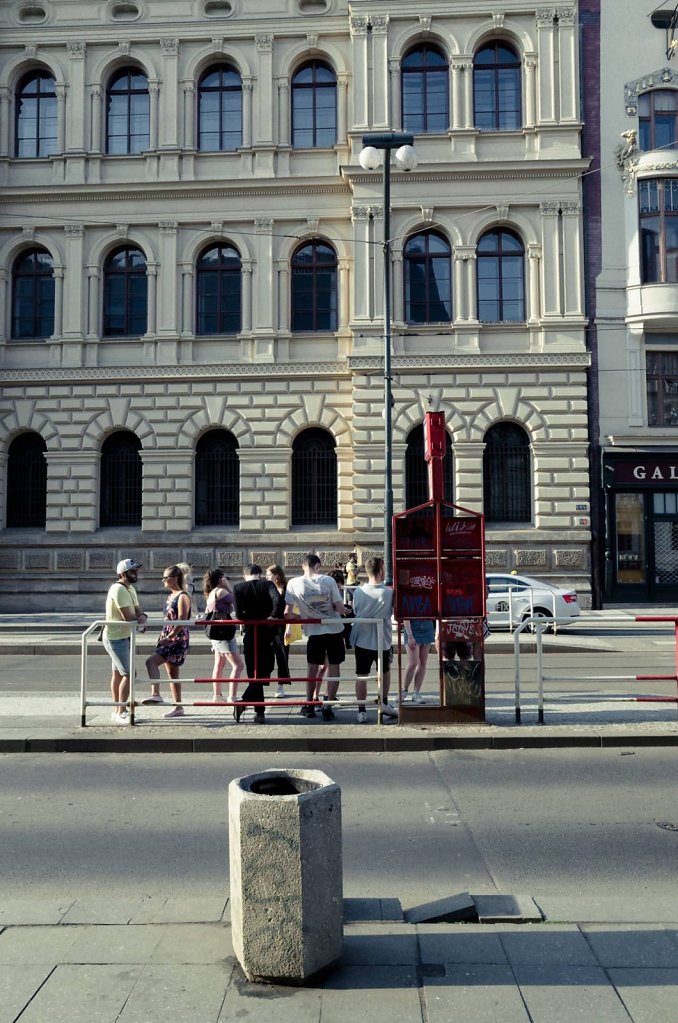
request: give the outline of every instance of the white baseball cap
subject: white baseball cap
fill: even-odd
[[[124,574],[128,572],[142,567],[142,563],[137,562],[133,559],[124,559],[119,562],[116,569],[117,575]]]

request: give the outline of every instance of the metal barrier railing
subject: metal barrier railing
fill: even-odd
[[[136,646],[137,628],[131,623],[132,630],[130,640],[130,686],[128,702],[116,704],[110,699],[90,699],[87,692],[89,669],[89,645],[94,635],[106,624],[122,625],[119,620],[109,621],[102,619],[91,623],[81,635],[81,668],[80,719],[81,727],[86,727],[87,707],[125,707],[129,712],[129,725],[135,725],[135,708],[140,705],[135,696],[135,687],[138,681],[135,677]],[[193,623],[181,621],[181,628],[196,630],[203,634],[206,626],[226,625],[268,628],[293,624],[337,624],[336,618],[284,620],[270,619],[255,621],[247,621],[235,619],[198,619]],[[356,623],[375,625],[377,630],[377,670],[375,675],[366,676],[366,681],[377,681],[377,723],[382,725],[382,701],[384,668],[383,649],[383,619],[355,617],[350,619],[341,619],[343,625]],[[248,698],[247,706],[259,707],[274,706],[280,708],[287,706],[331,706],[352,707],[352,702],[345,700],[335,700],[281,699],[253,701]],[[267,684],[279,682],[276,677],[257,677],[257,643],[255,638],[254,646],[255,660],[255,677],[240,676],[238,682]],[[207,706],[230,707],[242,706],[242,701],[224,700],[220,702],[198,700],[181,702],[190,706],[203,707]],[[212,684],[217,680],[214,676],[204,677],[180,677],[174,680],[182,685],[197,684]],[[284,683],[302,682],[307,683],[311,681],[310,676],[294,676],[280,680]],[[350,675],[342,677],[341,681],[355,684],[356,678]]]
[[[601,681],[674,681],[678,684],[678,616],[635,616],[634,622],[672,623],[674,627],[676,663],[676,672],[672,675],[598,675],[544,674],[543,634],[553,622],[539,617],[523,620],[513,633],[514,662],[515,722],[521,723],[520,637],[528,628],[533,627],[536,641],[536,676],[538,723],[543,724],[545,720],[544,707],[544,682]],[[616,698],[640,702],[666,702],[678,704],[678,694],[674,697],[655,697],[641,696]],[[596,618],[596,624],[612,622],[619,625],[619,618]],[[560,619],[561,624],[572,624],[572,618]]]

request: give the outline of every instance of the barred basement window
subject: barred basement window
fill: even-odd
[[[487,523],[515,523],[531,521],[531,464],[529,438],[522,427],[509,422],[501,422],[490,428],[485,435],[485,448],[483,460],[484,511]]]
[[[46,523],[46,505],[47,467],[45,459],[46,444],[39,434],[32,432],[26,432],[16,437],[9,446],[7,469],[7,495],[6,524],[7,528],[44,528]]]
[[[300,433],[293,442],[292,457],[292,505],[291,526],[337,526],[337,462],[334,438],[325,429],[309,428]]]
[[[140,527],[142,519],[142,464],[140,455],[141,443],[134,433],[127,431],[118,431],[107,438],[102,445],[101,454],[100,527],[119,527],[123,526]]]
[[[228,431],[221,429],[215,429],[207,432],[200,438],[196,446],[195,473],[195,526],[224,526],[239,527],[239,461],[237,452],[238,446],[236,438]]]
[[[420,505],[430,500],[429,487],[429,468],[424,455],[424,428],[422,423],[412,429],[407,438],[407,446],[405,458],[406,508],[412,508]],[[444,499],[452,502],[454,498],[454,457],[450,439],[448,434],[443,468],[444,474]]]

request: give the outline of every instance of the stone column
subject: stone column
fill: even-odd
[[[561,273],[559,229],[560,225],[560,206],[558,202],[545,202],[540,204],[540,212],[542,220],[543,279],[544,285],[544,316],[562,316]]]
[[[56,340],[61,338],[63,327],[63,305],[64,273],[64,268],[55,266],[54,269],[55,299],[54,312],[54,319],[52,339]]]
[[[277,328],[278,332],[284,334],[290,332],[290,268],[287,259],[279,259],[275,261],[276,265],[277,291],[278,298],[277,309],[277,323],[274,323],[274,329]]]
[[[373,122],[374,128],[390,129],[388,94],[389,79],[387,54],[389,15],[371,15],[372,35],[373,94],[372,101]]]
[[[554,78],[555,56],[554,33],[554,9],[539,9],[536,14],[536,21],[538,32],[538,43],[539,81],[538,85],[539,97],[538,124],[552,124],[556,122],[555,111],[555,82]]]
[[[541,301],[540,268],[542,250],[541,245],[534,243],[529,243],[527,247],[528,265],[527,319],[529,323],[539,323],[541,316]]]
[[[350,27],[353,56],[352,64],[353,70],[353,127],[355,131],[369,127],[368,100],[369,96],[368,43],[368,20],[366,16],[350,16]]]
[[[576,18],[576,12],[574,8],[564,8],[558,7],[558,16],[559,88],[560,96],[560,122],[579,122],[578,71],[577,55]]]
[[[61,450],[44,452],[47,466],[47,499],[46,532],[90,533],[97,529],[99,524],[99,473],[100,451]]]
[[[176,336],[178,328],[177,321],[177,239],[178,223],[171,221],[163,221],[158,224],[160,236],[160,272],[158,281],[159,301],[157,332],[159,336]]]
[[[467,312],[467,292],[465,279],[468,256],[455,250],[453,258],[454,287],[453,298],[454,307],[453,314],[453,320],[462,322],[468,319]]]
[[[8,300],[8,294],[9,274],[8,270],[4,268],[0,270],[0,342],[6,341],[9,334],[11,334],[11,322],[9,325],[9,332],[8,327],[10,304]]]
[[[277,79],[278,95],[279,127],[278,142],[279,146],[289,147],[291,143],[290,124],[290,92],[289,81],[287,77],[281,77]]]
[[[85,317],[83,286],[84,281],[83,268],[84,228],[82,224],[69,224],[64,227],[66,238],[66,271],[65,282],[63,335],[65,339],[78,340],[83,338],[83,321]]]
[[[370,257],[370,230],[371,206],[353,206],[351,213],[353,229],[354,277],[354,320],[366,320],[371,318],[373,313],[372,272],[372,261]]]
[[[485,446],[483,442],[467,442],[454,439],[455,501],[465,507],[482,509],[483,505],[482,482],[483,477],[482,466],[483,453]]]
[[[194,297],[194,273],[193,264],[184,262],[180,264],[180,269],[182,277],[182,286],[181,290],[182,298],[181,332],[182,337],[189,337],[193,336],[192,324],[193,316],[193,310],[195,306]]]
[[[242,112],[242,144],[243,148],[251,148],[252,144],[252,112],[253,82],[251,76],[242,80],[242,101],[243,105]]]
[[[535,126],[536,120],[536,80],[537,58],[536,53],[526,53],[525,53],[523,62],[525,77],[525,108],[524,121],[525,127],[531,128]]]
[[[143,489],[142,498],[142,530],[157,532],[191,530],[193,523],[193,452],[172,446],[164,448],[141,449]]]
[[[159,92],[159,83],[156,81],[148,81],[149,97],[149,149],[153,151],[157,150],[158,146]]]
[[[349,260],[339,260],[339,288],[338,327],[339,331],[347,329],[350,321],[350,265]]]
[[[392,247],[391,252],[392,276],[391,305],[391,311],[392,321],[399,323],[404,323],[404,298],[403,255],[402,246],[397,248]]]
[[[242,260],[242,304],[241,333],[250,333],[252,329],[252,297],[253,275],[253,265],[251,260]]]
[[[100,270],[98,266],[90,264],[87,268],[88,290],[88,312],[87,339],[95,339],[100,336],[99,317],[99,310],[100,302],[99,298],[100,286]]]
[[[151,339],[155,338],[157,330],[157,282],[158,264],[149,262],[148,261],[146,270],[147,276],[147,328],[144,337]]]
[[[477,282],[477,256],[475,251],[469,251],[465,257],[466,267],[466,303],[467,315],[466,319],[471,322],[478,322],[478,305]]]
[[[103,96],[101,86],[93,83],[90,87],[91,115],[91,130],[89,144],[90,151],[94,153],[101,153],[105,148],[102,130]]]
[[[402,130],[402,111],[400,77],[400,59],[391,57],[388,61],[389,75],[389,103],[391,124],[395,130]]]
[[[473,62],[467,58],[464,62],[460,63],[461,76],[463,84],[463,115],[464,127],[471,130],[474,126],[473,89]]]
[[[192,81],[184,81],[183,85],[184,99],[184,130],[183,147],[189,150],[193,150],[197,148],[196,128],[196,100],[195,83]]]
[[[66,122],[65,147],[67,151],[82,153],[86,148],[86,116],[87,102],[85,80],[85,72],[87,47],[85,40],[74,40],[66,43],[69,58],[70,96],[68,115]]]
[[[258,62],[257,80],[258,84],[257,130],[256,137],[257,142],[271,145],[273,141],[273,93],[272,89],[273,81],[272,73],[273,43],[273,34],[257,34],[255,38]]]
[[[66,136],[66,102],[67,86],[59,82],[56,86],[57,108],[57,153],[61,155],[64,153],[66,146],[65,140]],[[69,124],[76,124],[81,123],[79,118],[75,118],[69,119]]]
[[[271,299],[274,283],[272,278],[273,266],[273,235],[274,221],[270,218],[255,218],[256,244],[257,252],[256,259],[254,289],[254,330],[271,332],[273,328],[273,309]]]
[[[583,309],[582,282],[583,278],[583,257],[581,227],[581,205],[579,201],[561,202],[562,223],[563,277],[563,315],[583,316]]]
[[[10,124],[9,111],[11,94],[8,88],[2,87],[0,90],[0,158],[7,157],[10,155],[10,132],[9,128]]]
[[[347,141],[348,88],[349,82],[347,74],[343,73],[338,75],[337,92],[337,145],[345,145]]]
[[[629,427],[641,427],[645,425],[644,414],[644,400],[646,384],[644,349],[642,330],[627,328],[626,359],[628,371],[625,375],[627,379],[628,423]]]
[[[163,66],[163,86],[161,98],[161,111],[162,137],[159,142],[162,148],[176,149],[178,145],[179,112],[178,105],[178,70],[179,42],[178,38],[160,38],[160,44]]]

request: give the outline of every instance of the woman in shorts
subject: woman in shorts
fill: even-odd
[[[191,610],[190,596],[185,588],[184,573],[178,565],[167,567],[163,572],[162,580],[168,595],[164,610],[164,617],[168,624],[164,626],[160,634],[155,652],[147,659],[146,664],[149,679],[156,681],[160,679],[159,666],[164,664],[170,683],[170,690],[175,707],[164,716],[171,718],[184,715],[184,710],[181,701],[181,684],[177,681],[179,677],[179,669],[183,664],[189,649],[189,630],[178,623],[190,620]]]
[[[237,700],[238,680],[242,675],[245,667],[244,658],[239,652],[235,633],[231,639],[210,639],[214,655],[213,678],[213,702],[218,703],[224,702],[221,679],[227,662],[231,668],[228,702],[233,703]],[[214,569],[206,572],[203,578],[203,590],[206,600],[205,614],[215,611],[219,612],[216,618],[232,618],[234,605],[232,588],[222,569]]]
[[[431,646],[435,638],[435,623],[431,620],[413,620],[403,622],[404,639],[407,650],[407,664],[403,680],[403,688],[401,694],[401,701],[411,700],[415,703],[424,703],[425,699],[421,695],[421,691],[425,677],[428,658]],[[410,684],[414,683],[414,691],[411,696],[409,690]]]

